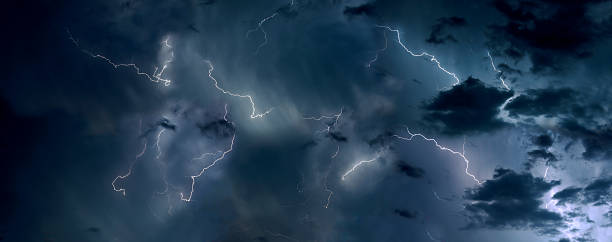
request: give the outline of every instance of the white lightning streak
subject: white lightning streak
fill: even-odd
[[[498,70],[495,65],[492,57],[489,52],[488,50],[487,53],[487,54],[490,60],[491,65],[494,71],[498,73],[499,79],[506,90],[511,90],[507,84],[505,82],[502,76],[502,71]]]
[[[407,48],[402,42],[400,36],[400,31],[396,29],[392,29],[391,27],[387,26],[380,25],[376,25],[376,27],[381,28],[383,28],[391,32],[395,32],[397,37],[397,41],[404,50],[411,55],[415,57],[429,57],[431,62],[435,63],[439,69],[449,75],[456,81],[454,85],[458,85],[460,83],[460,79],[458,77],[455,73],[451,72],[444,68],[435,56],[430,54],[426,52],[416,53]]]
[[[158,134],[156,140],[156,146],[158,153],[156,156],[156,159],[159,159],[162,154],[162,152],[160,146],[160,142],[159,144],[161,136],[165,131],[166,130],[162,128]]]
[[[165,86],[169,86],[173,80],[167,79],[162,77],[162,75],[169,63],[173,61],[174,55],[171,51],[171,57],[164,62],[161,71],[157,72],[158,68],[157,66],[152,74],[141,71],[140,67],[133,63],[117,63],[113,61],[109,58],[99,54],[95,54],[88,50],[81,48],[77,40],[73,38],[73,37],[69,30],[67,29],[68,34],[70,39],[76,47],[84,53],[95,59],[100,59],[107,63],[111,65],[116,69],[120,67],[132,68],[136,73],[137,75],[145,77],[152,82],[157,83],[161,83]],[[168,43],[168,38],[161,43],[168,48],[173,48]]]
[[[279,237],[283,238],[287,240],[294,241],[300,241],[298,240],[283,234],[279,233],[275,233],[268,230],[265,231],[275,237]]]
[[[475,181],[479,184],[483,183],[474,176],[476,175],[471,174],[469,171],[469,165],[470,161],[466,158],[464,149],[463,152],[458,152],[447,147],[440,145],[436,140],[432,138],[428,138],[421,134],[413,134],[406,126],[406,130],[410,136],[408,138],[397,135],[392,135],[395,137],[402,140],[411,141],[413,138],[418,136],[427,141],[433,142],[437,148],[443,151],[447,151],[462,158],[466,164],[465,173],[469,176]]]
[[[437,193],[436,191],[432,191],[436,199],[440,201],[444,201]]]
[[[371,159],[367,160],[362,160],[357,162],[353,167],[343,174],[341,179],[344,180],[346,179],[344,178],[350,174],[355,171],[355,169],[364,164],[373,162],[379,158],[380,158],[380,153],[377,153],[375,157]]]
[[[211,80],[213,80],[215,88],[222,92],[222,93],[230,96],[248,99],[251,104],[252,111],[251,112],[250,117],[251,119],[256,118],[260,118],[268,114],[272,111],[272,109],[268,109],[268,110],[262,113],[256,113],[256,108],[255,104],[251,95],[244,95],[233,93],[224,89],[220,87],[218,82],[212,75],[213,70],[214,72],[214,67],[211,61],[207,60],[203,60],[208,64],[209,67],[208,76]],[[226,116],[223,117],[226,118]]]
[[[327,125],[327,127],[328,128],[317,131],[316,133],[328,132],[328,134],[331,130],[331,128],[335,127],[338,123],[343,113],[343,108],[345,107],[341,107],[339,113],[331,115],[322,115],[318,117],[311,116],[305,117],[302,118],[306,120],[311,120],[320,121],[324,119],[334,119],[334,120],[331,124]]]
[[[248,38],[251,33],[256,31],[259,30],[261,31],[264,37],[264,41],[258,45],[258,46],[255,52],[253,53],[257,54],[262,47],[266,45],[268,41],[267,32],[264,30],[263,25],[265,23],[271,19],[272,19],[278,15],[278,12],[274,12],[273,14],[263,19],[259,22],[257,27],[253,29],[248,30],[246,34],[246,38]]]
[[[545,170],[543,178],[546,178],[547,177],[548,169],[549,171],[549,166],[547,166]]]
[[[124,188],[119,188],[119,189],[115,186],[115,182],[119,179],[123,179],[122,180],[130,176],[134,165],[135,165],[136,161],[145,154],[147,147],[147,141],[148,140],[144,139],[144,144],[143,149],[140,153],[136,155],[135,160],[130,165],[128,169],[128,172],[124,175],[119,175],[115,177],[111,184],[113,188],[113,190],[117,192],[121,192],[123,195],[124,197],[126,194],[126,189]]]
[[[259,44],[254,53],[254,54],[258,54],[259,50],[268,43],[268,38],[267,33],[264,29],[263,26],[264,24],[277,16],[278,16],[280,9],[279,9],[269,16],[268,16],[264,18],[259,21],[257,27],[251,29],[246,32],[246,38],[249,38],[250,34],[257,31],[258,30],[263,34],[264,40],[263,42]],[[290,0],[289,7],[292,7],[294,4],[294,0]]]
[[[369,68],[370,68],[372,64],[378,60],[379,56],[379,54],[387,49],[388,45],[388,41],[386,31],[384,31],[383,34],[385,41],[384,47],[376,51],[376,53],[374,57],[370,60],[366,66]]]
[[[430,240],[435,241],[441,241],[441,240],[434,238],[429,231],[426,231],[426,233],[428,236]]]
[[[332,155],[330,158],[333,159],[336,157],[337,157],[337,156],[339,152],[339,145],[337,145],[337,148],[335,153],[333,154]]]
[[[236,135],[234,134],[232,138],[231,143],[229,149],[223,152],[221,156],[216,159],[209,165],[200,170],[200,172],[196,175],[194,175],[190,176],[191,180],[192,180],[191,185],[191,189],[188,197],[186,199],[182,191],[180,194],[181,200],[186,202],[190,202],[194,191],[195,182],[196,178],[198,178],[203,175],[205,171],[217,164],[216,163],[225,158],[225,156],[233,150],[233,147]]]

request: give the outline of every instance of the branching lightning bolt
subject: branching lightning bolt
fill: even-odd
[[[430,61],[436,64],[438,68],[444,72],[452,77],[455,81],[454,85],[459,85],[460,81],[459,77],[454,73],[449,71],[443,67],[439,61],[435,56],[430,54],[426,52],[416,53],[406,47],[402,41],[401,42],[400,32],[398,29],[394,29],[388,26],[378,25],[376,25],[376,27],[385,29],[396,34],[397,39],[397,43],[408,53],[412,56],[417,57],[428,57]],[[377,51],[377,55],[376,56],[373,60],[369,62],[368,67],[374,62],[377,60],[379,51]],[[385,43],[385,48],[386,46],[386,41]],[[385,38],[386,40],[386,35]]]
[[[125,179],[130,176],[132,171],[133,167],[140,157],[142,157],[145,153],[147,149],[147,141],[148,140],[144,139],[142,151],[138,154],[136,155],[135,159],[130,165],[128,169],[128,172],[124,175],[119,175],[115,177],[111,184],[113,188],[113,190],[117,192],[121,192],[124,197],[126,194],[126,189],[124,188],[118,188],[115,186],[115,182],[119,179]]]
[[[474,176],[476,175],[471,174],[469,171],[469,164],[470,162],[465,155],[465,141],[463,144],[463,148],[462,152],[460,152],[456,151],[444,146],[440,145],[436,139],[430,138],[418,133],[414,134],[406,127],[406,131],[410,136],[409,137],[405,137],[394,134],[393,136],[399,139],[403,140],[410,141],[415,137],[419,137],[427,141],[433,142],[438,149],[449,152],[462,158],[466,164],[465,173],[469,176],[475,181],[479,184],[483,183]]]
[[[327,132],[331,132],[331,129],[335,127],[338,123],[338,122],[341,117],[342,116],[344,107],[341,107],[339,113],[331,115],[322,115],[318,117],[311,116],[305,117],[302,118],[306,120],[311,120],[320,121],[326,119],[332,119],[334,120],[331,124],[327,125],[327,127],[328,128],[317,131],[316,133]]]
[[[216,159],[210,164],[202,169],[200,171],[198,174],[190,176],[191,180],[192,180],[191,185],[191,187],[188,198],[187,196],[186,198],[182,192],[180,194],[181,200],[186,202],[190,202],[194,191],[195,181],[198,178],[204,174],[206,170],[216,165],[216,163],[224,159],[226,155],[232,151],[236,135],[234,134],[231,140],[230,148],[223,152],[221,156],[220,156]]]
[[[246,38],[249,38],[250,34],[259,30],[263,35],[264,39],[264,41],[258,45],[254,54],[258,54],[259,50],[268,43],[268,36],[266,31],[264,30],[263,25],[267,22],[279,15],[279,9],[272,14],[260,20],[255,28],[251,29],[246,32]],[[295,4],[293,0],[291,0],[289,4],[289,7],[291,7]]]
[[[330,133],[332,128],[336,127],[343,113],[344,107],[342,107],[338,113],[331,115],[322,115],[318,117],[312,116],[302,118],[306,120],[311,120],[320,121],[326,119],[333,119],[332,123],[327,125],[327,128],[318,131],[315,133],[325,132]],[[330,164],[324,182],[324,189],[328,194],[324,208],[328,208],[332,197],[334,192],[329,188],[327,183],[328,175],[330,171],[331,167],[331,162]],[[339,144],[336,144],[337,148],[336,151],[329,157],[332,159],[336,158],[339,154],[340,148]]]
[[[263,25],[265,23],[271,19],[275,18],[278,14],[278,12],[274,12],[273,14],[259,21],[259,22],[256,28],[248,30],[246,34],[246,38],[248,38],[251,33],[256,31],[259,30],[261,31],[264,37],[264,41],[258,45],[258,46],[255,52],[253,53],[257,54],[262,47],[266,45],[268,41],[267,32],[264,30]]]
[[[326,205],[325,203],[324,208],[328,208],[331,200],[331,196],[332,197],[334,192],[330,189],[329,188],[327,184],[327,177],[326,175],[324,185],[324,189],[327,193],[328,191],[328,196],[326,201]]]
[[[370,68],[372,64],[378,60],[379,56],[380,53],[385,51],[388,47],[388,43],[387,34],[386,30],[383,30],[383,34],[385,42],[384,43],[384,47],[376,51],[376,53],[374,57],[370,60],[366,66],[369,68]]]
[[[208,76],[211,80],[213,80],[215,88],[222,92],[222,93],[230,96],[248,99],[251,104],[252,112],[251,110],[250,118],[260,118],[268,114],[272,111],[272,109],[268,109],[268,110],[262,113],[256,113],[256,106],[251,95],[244,95],[233,93],[224,89],[220,87],[218,82],[212,75],[213,70],[214,72],[214,67],[211,61],[207,60],[203,60],[208,64],[209,67]]]
[[[499,80],[500,80],[505,89],[510,90],[509,86],[506,84],[502,76],[502,74],[503,72],[497,69],[494,63],[492,56],[491,56],[489,51],[487,51],[487,54],[490,60],[491,65],[494,71],[498,73]]]
[[[152,82],[157,83],[161,83],[165,86],[169,86],[173,80],[161,77],[168,66],[169,63],[173,61],[174,56],[174,52],[171,52],[171,57],[164,62],[162,67],[160,70],[156,65],[154,72],[151,74],[141,71],[140,67],[133,63],[117,63],[113,61],[109,58],[100,54],[95,54],[88,50],[81,48],[77,40],[72,36],[71,32],[67,28],[67,31],[69,38],[76,47],[81,51],[86,54],[95,59],[100,59],[107,63],[111,65],[116,69],[120,67],[124,67],[133,69],[138,76],[143,76]],[[168,43],[168,39],[161,42],[165,48],[173,48]]]

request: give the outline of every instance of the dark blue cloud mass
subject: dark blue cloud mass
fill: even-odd
[[[612,230],[612,68],[612,1],[487,0],[483,1],[301,0],[201,0],[193,1],[91,0],[27,1],[7,0],[0,7],[1,45],[0,134],[0,241],[271,241],[505,241],[608,241]]]

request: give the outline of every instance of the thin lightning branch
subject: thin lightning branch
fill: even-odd
[[[344,178],[350,174],[355,171],[355,169],[362,165],[367,164],[365,163],[370,163],[380,158],[380,153],[377,153],[375,157],[371,159],[367,160],[362,160],[357,162],[353,167],[343,174],[341,179],[344,180],[346,179]]]
[[[224,107],[225,112],[223,117],[224,121],[228,122],[227,116],[228,114],[227,104],[225,104]]]
[[[161,136],[165,131],[165,129],[161,129],[157,136],[156,141],[156,146],[158,153],[156,156],[156,159],[159,159],[162,154],[162,152],[160,146],[160,140]]]
[[[271,15],[266,17],[259,21],[257,27],[251,29],[246,32],[246,38],[249,38],[250,34],[259,30],[263,35],[264,39],[264,41],[258,45],[257,49],[254,53],[255,55],[258,54],[259,50],[268,43],[268,36],[266,31],[264,30],[263,25],[267,22],[279,15],[279,9],[272,14]],[[294,0],[290,0],[289,7],[292,7],[294,4]]]
[[[392,28],[388,26],[376,25],[376,27],[385,29],[391,32],[392,32],[396,33],[397,39],[397,41],[404,50],[411,55],[415,57],[425,57],[423,56],[430,58],[430,61],[436,64],[438,68],[444,72],[449,75],[456,81],[454,85],[458,85],[460,83],[460,79],[458,77],[455,73],[451,72],[444,68],[435,56],[430,54],[426,52],[422,52],[418,54],[412,51],[405,46],[401,40],[400,35],[400,31],[396,29],[392,29]]]
[[[261,48],[266,45],[268,41],[267,32],[264,30],[263,25],[265,23],[271,19],[275,18],[278,14],[278,12],[274,12],[273,14],[263,19],[259,22],[257,27],[253,29],[247,31],[246,35],[247,39],[251,33],[256,31],[259,30],[261,31],[264,37],[264,41],[258,45],[258,46],[254,54],[258,54],[258,53],[260,49]]]
[[[218,154],[224,152],[222,151],[218,151],[214,153],[210,152],[208,153],[204,153],[197,157],[192,158],[192,160],[202,160],[209,156],[214,156]]]
[[[494,63],[492,56],[491,56],[489,51],[487,51],[487,54],[490,60],[491,65],[494,71],[498,73],[499,79],[504,87],[505,89],[510,90],[509,86],[506,84],[502,76],[502,74],[503,72],[497,69]]]
[[[225,156],[233,150],[233,147],[236,135],[234,134],[232,138],[231,143],[229,149],[223,152],[221,156],[216,159],[209,165],[200,170],[200,172],[196,175],[190,176],[191,180],[192,180],[191,185],[191,189],[188,197],[185,197],[183,193],[181,192],[180,194],[181,200],[186,202],[190,202],[194,191],[195,182],[196,178],[198,178],[203,175],[205,171],[212,167],[216,165],[216,163],[225,158]]]
[[[264,230],[268,233],[275,237],[279,237],[283,238],[287,240],[294,241],[298,242],[299,240],[293,238],[283,234],[279,233],[275,233],[268,230]]]
[[[335,153],[333,154],[332,155],[330,158],[333,159],[336,157],[337,157],[337,156],[339,152],[339,145],[337,145],[337,148]]]
[[[326,203],[324,206],[324,208],[328,208],[331,200],[332,195],[333,197],[333,192],[327,185],[327,175],[325,178],[324,186],[324,190],[329,193],[327,198]]]
[[[77,40],[72,36],[71,32],[67,29],[67,31],[69,38],[76,47],[84,53],[95,59],[100,59],[107,63],[111,65],[116,69],[120,67],[124,67],[133,69],[137,75],[145,77],[152,82],[157,83],[161,83],[165,86],[169,86],[171,84],[172,80],[161,77],[163,73],[167,67],[168,64],[173,61],[174,55],[171,51],[171,57],[165,61],[160,71],[157,73],[158,67],[155,67],[155,71],[151,74],[141,71],[140,67],[133,63],[117,63],[113,61],[109,58],[99,54],[95,54],[88,50],[81,48]],[[161,43],[168,48],[173,48],[168,43],[168,38]]]
[[[434,196],[435,196],[436,199],[440,201],[444,201],[437,193],[436,191],[432,191]]]
[[[335,120],[330,124],[326,126],[328,127],[325,129],[320,130],[315,133],[319,133],[326,132],[328,133],[332,131],[330,130],[337,125],[343,113],[344,106],[343,108],[342,106],[339,112],[339,113],[331,115],[322,115],[318,117],[311,116],[305,117],[302,118],[306,120],[311,120],[320,121],[324,119],[331,119]]]
[[[121,192],[125,197],[126,193],[126,189],[124,188],[118,188],[115,186],[115,182],[119,179],[125,179],[130,176],[133,168],[138,159],[144,155],[147,149],[147,141],[148,140],[144,139],[144,143],[142,151],[140,153],[136,155],[135,159],[130,165],[128,169],[128,172],[124,175],[119,175],[113,180],[111,184],[113,188],[113,190],[117,192]]]
[[[310,120],[321,121],[327,119],[332,119],[333,121],[332,123],[327,125],[327,128],[316,132],[317,133],[321,132],[325,132],[330,133],[332,128],[336,127],[339,121],[342,116],[344,107],[342,107],[338,113],[330,115],[322,115],[317,117],[313,116],[304,117],[302,118],[306,120]],[[327,181],[329,172],[331,168],[331,163],[330,163],[324,183],[324,189],[328,194],[328,196],[324,208],[328,208],[332,197],[334,192],[328,187]],[[336,151],[329,157],[332,159],[336,158],[339,154],[340,148],[339,144],[336,142],[337,147]]]
[[[272,111],[272,109],[268,109],[268,110],[262,113],[256,113],[256,109],[255,104],[251,95],[246,95],[236,94],[226,90],[220,87],[218,82],[212,75],[213,70],[214,72],[214,67],[211,61],[207,60],[203,60],[208,64],[209,67],[208,76],[211,80],[213,80],[215,88],[222,92],[222,93],[230,96],[248,99],[251,104],[252,111],[251,112],[250,118],[260,118],[266,115]]]
[[[465,151],[464,147],[465,143],[464,141],[462,152],[458,152],[447,147],[440,145],[436,140],[432,138],[428,138],[421,134],[413,134],[406,126],[406,130],[410,136],[411,137],[404,137],[397,135],[392,135],[395,137],[402,140],[411,141],[413,138],[418,136],[427,141],[433,142],[437,148],[443,151],[447,151],[462,158],[466,164],[465,173],[469,176],[475,181],[479,184],[482,184],[482,182],[478,180],[475,176],[469,172],[469,164],[470,162],[465,155]]]
[[[549,166],[547,166],[545,170],[543,178],[546,178],[547,177],[548,169],[549,171]]]
[[[376,51],[376,53],[374,57],[370,60],[366,66],[369,68],[370,68],[372,64],[378,60],[379,56],[380,53],[385,51],[386,50],[388,46],[388,42],[387,35],[386,31],[383,31],[383,35],[385,40],[384,45],[384,47]]]
[[[428,236],[430,240],[435,241],[439,241],[437,242],[441,241],[441,240],[434,238],[429,231],[426,231],[426,233]]]

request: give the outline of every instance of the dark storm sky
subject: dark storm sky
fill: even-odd
[[[0,95],[0,139],[2,211],[0,215],[0,241],[501,241],[609,241],[612,236],[612,77],[612,1],[599,0],[391,1],[290,0],[286,1],[177,0],[9,1],[2,6],[3,79]],[[192,177],[204,170],[195,180],[191,198]],[[435,56],[415,56],[423,52]]]

